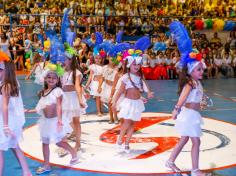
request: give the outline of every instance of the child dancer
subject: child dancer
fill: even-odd
[[[101,101],[104,103],[108,103],[108,107],[110,118],[109,123],[114,123],[112,122],[113,118],[113,114],[112,112],[111,103],[112,97],[110,96],[111,94],[112,87],[114,83],[116,74],[117,74],[117,70],[115,69],[116,65],[112,60],[112,57],[109,56],[109,64],[104,66],[103,68],[103,72],[102,79],[99,80],[98,93],[101,93]]]
[[[49,158],[50,154],[49,145],[51,143],[56,143],[56,145],[68,151],[72,156],[70,163],[72,165],[76,164],[79,160],[77,156],[77,152],[66,142],[62,140],[66,135],[66,134],[71,132],[72,130],[69,123],[71,122],[63,116],[62,118],[62,104],[63,92],[61,86],[60,79],[56,73],[57,72],[49,71],[48,72],[45,77],[45,81],[44,88],[41,92],[41,97],[36,107],[37,113],[41,115],[39,122],[39,127],[43,148],[44,164],[36,170],[36,174],[41,174],[52,171],[49,162]]]
[[[112,100],[111,104],[114,104],[114,100],[116,96],[121,85],[122,80],[121,79],[121,78],[124,74],[124,68],[125,66],[123,65],[122,64],[118,70],[118,74],[115,76],[115,80],[111,91],[111,102]],[[116,104],[116,108],[113,112],[113,115],[111,120],[113,124],[114,121],[116,125],[117,124],[119,123],[117,115],[118,111],[120,111],[120,106],[119,106],[122,101],[124,98],[124,94],[122,94],[119,98]]]
[[[120,104],[120,111],[118,114],[118,118],[123,119],[123,124],[122,122],[121,127],[120,134],[117,140],[117,146],[121,146],[123,142],[123,138],[126,133],[125,148],[125,152],[129,154],[129,143],[134,131],[134,126],[136,122],[141,120],[141,114],[145,109],[143,100],[141,99],[141,95],[144,91],[148,93],[148,98],[152,98],[153,94],[151,91],[149,91],[143,79],[141,69],[141,64],[142,58],[140,54],[140,52],[136,51],[137,52],[133,51],[130,50],[125,54],[126,56],[123,60],[127,60],[126,67],[128,71],[121,78],[121,84],[112,106],[113,111],[117,110],[116,109],[117,102],[122,94],[126,94],[124,99]],[[127,54],[128,53],[133,53],[133,55],[131,55]]]
[[[22,99],[21,96],[18,83],[16,79],[15,70],[15,65],[5,53],[0,52],[0,175],[3,175],[3,167],[4,163],[3,156],[3,151],[7,151],[10,147],[13,151],[18,160],[23,170],[23,176],[31,176],[31,173],[29,169],[22,151],[19,146],[19,142],[22,136],[22,129],[25,122],[25,118]]]
[[[176,166],[174,162],[186,143],[187,143],[190,137],[192,144],[191,154],[192,160],[192,167],[191,176],[201,176],[206,175],[199,170],[199,159],[200,137],[202,134],[201,130],[202,118],[198,111],[200,110],[200,103],[202,99],[203,95],[203,91],[202,86],[199,80],[202,79],[203,71],[203,64],[200,60],[201,55],[193,52],[189,52],[188,48],[192,49],[190,48],[193,46],[187,46],[183,47],[186,49],[185,55],[181,55],[182,57],[179,65],[182,65],[182,70],[180,74],[179,87],[179,92],[180,96],[178,101],[172,113],[172,118],[176,119],[176,123],[175,127],[181,136],[180,140],[174,149],[166,163],[166,166],[175,172],[181,172],[181,170]],[[182,24],[178,22],[173,22],[170,26],[171,30],[175,30],[180,24],[182,27]],[[178,46],[181,50],[180,44],[182,47],[181,42],[186,43],[185,40],[191,40],[187,38],[183,35],[185,41],[177,41]],[[181,38],[182,34],[183,33],[179,34],[179,32],[174,31],[176,37]]]
[[[63,114],[72,122],[73,126],[74,133],[76,138],[75,150],[77,151],[81,149],[80,139],[81,135],[81,131],[80,118],[81,115],[86,113],[86,110],[87,106],[86,101],[83,95],[82,87],[81,86],[82,74],[79,70],[78,68],[78,64],[76,59],[75,56],[71,56],[68,54],[66,55],[65,66],[65,72],[63,76],[62,82],[64,94],[65,98],[63,102]]]
[[[87,88],[90,87],[90,95],[95,96],[96,102],[97,114],[98,116],[102,116],[101,97],[100,93],[98,93],[99,80],[102,78],[103,68],[101,64],[102,64],[102,59],[100,55],[96,55],[95,58],[95,64],[90,65],[89,70],[90,70],[90,74],[88,80],[86,84],[85,89],[89,89]]]
[[[37,84],[42,85],[44,84],[44,76],[46,71],[47,71],[46,67],[47,63],[47,61],[42,61],[42,56],[41,58],[40,54],[36,53],[33,60],[34,60],[34,65],[32,69],[28,75],[27,75],[25,79],[28,80],[33,73],[35,74],[35,78],[34,82]]]

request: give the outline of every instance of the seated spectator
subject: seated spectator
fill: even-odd
[[[220,53],[217,53],[214,58],[214,67],[216,70],[216,78],[218,78],[219,74],[220,71],[221,73],[222,69],[222,58]]]
[[[231,49],[236,48],[236,32],[234,31],[230,31],[229,38],[228,36],[227,43],[229,43]]]
[[[233,57],[232,66],[234,73],[234,78],[236,78],[236,49],[235,47]]]
[[[213,37],[210,41],[211,44],[214,44],[221,45],[221,40],[218,36],[218,34],[219,33],[215,32]]]
[[[231,65],[232,61],[232,58],[229,53],[225,53],[224,57],[223,55],[222,64],[222,73],[224,76],[229,77],[233,76],[233,69]]]

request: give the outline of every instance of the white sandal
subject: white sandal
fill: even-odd
[[[206,176],[206,174],[202,172],[198,169],[195,169],[191,171],[191,176]]]
[[[175,165],[175,163],[168,160],[167,160],[165,164],[165,166],[174,172],[179,173],[182,171]]]
[[[79,163],[79,157],[78,156],[76,157],[71,159],[70,164],[71,166],[76,164]]]

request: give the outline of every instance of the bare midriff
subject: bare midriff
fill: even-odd
[[[94,81],[99,81],[99,78],[100,80],[102,75],[94,75],[93,80]]]
[[[200,110],[200,103],[186,103],[185,106],[186,108],[191,109],[198,111]]]
[[[75,86],[73,85],[64,85],[63,87],[63,91],[66,92],[70,92],[75,91]]]
[[[53,118],[57,116],[57,113],[56,104],[51,104],[53,105],[49,105],[47,106],[43,109],[44,115],[46,118]]]
[[[140,99],[141,95],[140,91],[138,89],[134,88],[130,88],[126,90],[126,92],[125,97],[129,99],[134,99],[135,100]]]
[[[114,85],[113,84],[113,81],[107,80],[105,80],[105,83],[110,86]]]

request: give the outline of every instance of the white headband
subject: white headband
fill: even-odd
[[[202,61],[193,61],[195,62],[191,62],[187,64],[188,72],[188,74],[191,74],[195,67],[199,65],[198,64],[202,63],[200,64],[202,64],[204,69],[206,68],[206,66],[204,62]]]
[[[140,56],[126,56],[128,57],[124,58],[128,60],[127,68],[130,68],[131,65],[135,60],[136,64],[141,64],[142,60],[142,57]]]

